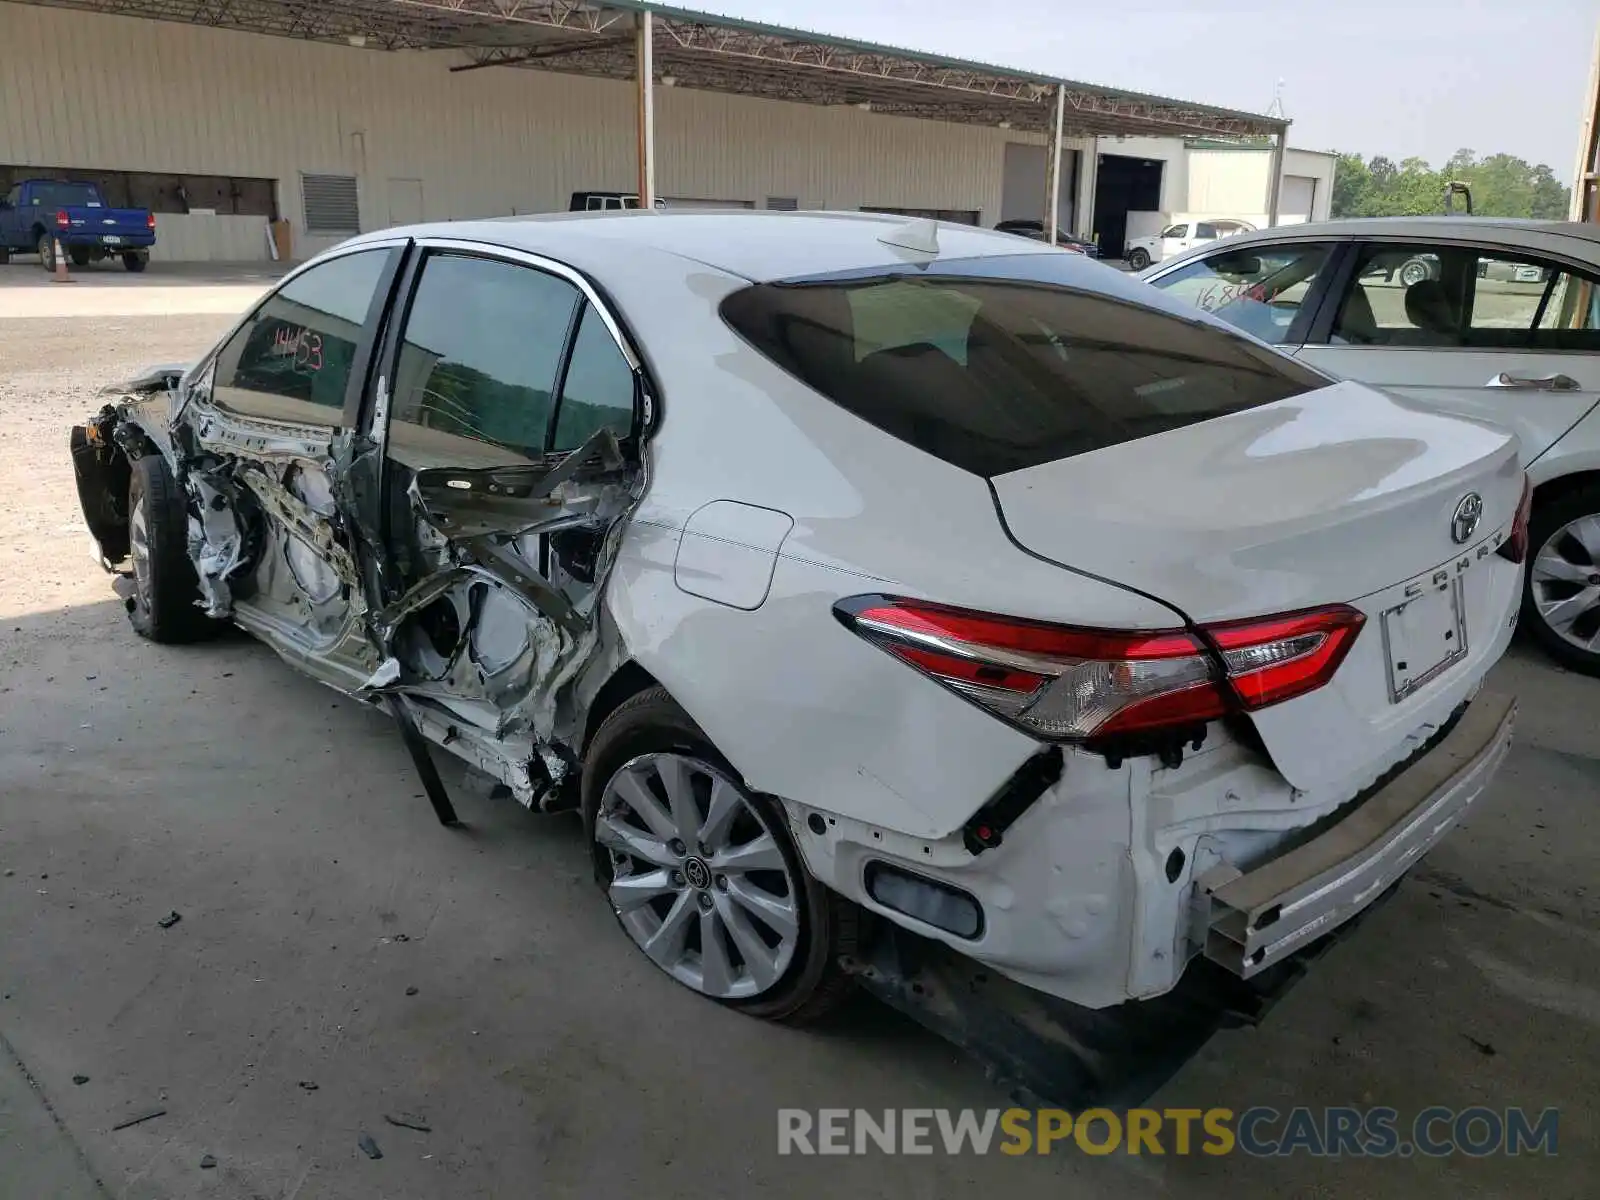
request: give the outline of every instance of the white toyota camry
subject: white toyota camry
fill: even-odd
[[[108,569],[129,563],[123,590],[135,629],[156,641],[194,639],[230,621],[265,639],[300,671],[393,713],[443,819],[455,816],[427,747],[442,747],[537,809],[581,808],[600,882],[624,932],[661,971],[701,994],[774,1019],[814,1016],[855,977],[901,972],[873,948],[898,930],[1044,995],[1096,1009],[1168,993],[1197,959],[1245,979],[1284,963],[1367,907],[1477,802],[1511,739],[1514,700],[1479,688],[1513,632],[1526,544],[1527,494],[1514,434],[1323,375],[1112,269],[1008,234],[870,215],[639,213],[459,223],[382,231],[344,244],[293,273],[198,363],[134,379],[72,435],[83,508]]]

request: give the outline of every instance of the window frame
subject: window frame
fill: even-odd
[[[428,258],[441,254],[482,259],[535,270],[560,278],[577,289],[581,299],[564,335],[552,390],[552,402],[546,425],[545,449],[552,445],[559,416],[561,396],[582,319],[587,308],[594,307],[638,382],[634,396],[633,437],[640,445],[659,420],[659,402],[647,368],[609,298],[593,280],[569,265],[538,254],[493,244],[445,237],[415,238],[415,252],[410,256],[383,333],[381,351],[377,354],[378,378],[384,382],[383,411],[364,414],[360,427],[380,445],[387,444],[390,415],[389,389],[398,369],[398,361],[410,315]]]
[[[275,287],[265,294],[217,341],[193,370],[193,378],[209,381],[206,388],[208,402],[214,404],[215,373],[223,351],[254,324],[262,310],[290,284],[319,267],[350,255],[378,250],[389,252],[391,256],[379,278],[354,352],[337,425],[329,421],[329,427],[346,430],[357,429],[376,350],[384,321],[392,300],[396,281],[407,264],[410,238],[396,237],[343,246],[305,262],[281,278]],[[254,419],[261,419],[251,414],[239,414]]]
[[[1534,344],[1532,329],[1527,343],[1520,346],[1469,344],[1453,346],[1348,346],[1330,341],[1334,324],[1349,287],[1358,281],[1356,266],[1372,246],[1405,247],[1421,252],[1440,250],[1524,261],[1566,274],[1588,276],[1600,284],[1600,268],[1543,246],[1532,246],[1461,236],[1436,236],[1397,233],[1381,235],[1345,235],[1340,239],[1342,259],[1328,274],[1327,284],[1303,345],[1325,346],[1330,349],[1423,353],[1481,354],[1512,350],[1518,353],[1569,355],[1586,351]],[[1472,283],[1475,302],[1477,281],[1474,273]],[[1470,335],[1470,325],[1464,325],[1464,334]]]
[[[1348,240],[1333,236],[1308,236],[1240,243],[1235,235],[1229,235],[1204,253],[1174,261],[1171,268],[1152,277],[1148,282],[1163,292],[1162,281],[1190,267],[1234,254],[1254,252],[1266,253],[1304,246],[1327,246],[1327,258],[1319,269],[1282,341],[1268,344],[1285,353],[1307,343],[1324,309],[1330,289],[1346,269],[1345,260],[1349,246]]]

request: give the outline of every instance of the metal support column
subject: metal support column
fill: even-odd
[[[1595,207],[1596,173],[1600,168],[1597,158],[1600,154],[1600,34],[1597,35],[1591,61],[1578,153],[1574,173],[1569,214],[1570,221],[1593,222],[1599,217]]]
[[[637,15],[636,67],[637,75],[638,193],[641,207],[647,210],[653,209],[656,196],[653,91],[653,13],[647,10]]]
[[[1268,209],[1269,227],[1277,227],[1280,222],[1280,202],[1287,135],[1287,123],[1279,129],[1275,138],[1270,163],[1270,171],[1268,191]]]
[[[1057,239],[1061,165],[1061,144],[1063,135],[1065,103],[1065,85],[1058,85],[1054,118],[1047,154],[1047,179],[1044,230],[1047,244],[1054,245]]]

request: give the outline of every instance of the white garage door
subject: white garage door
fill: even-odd
[[[754,207],[754,202],[743,200],[727,200],[681,197],[664,197],[664,203],[670,209],[749,209]]]
[[[1292,175],[1284,175],[1280,198],[1280,220],[1284,222],[1304,222],[1312,219],[1316,197],[1317,178]]]

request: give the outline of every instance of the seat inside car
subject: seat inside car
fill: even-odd
[[[1453,341],[1458,338],[1460,330],[1460,318],[1445,283],[1436,279],[1424,279],[1408,287],[1405,298],[1405,309],[1408,320],[1419,330]]]

